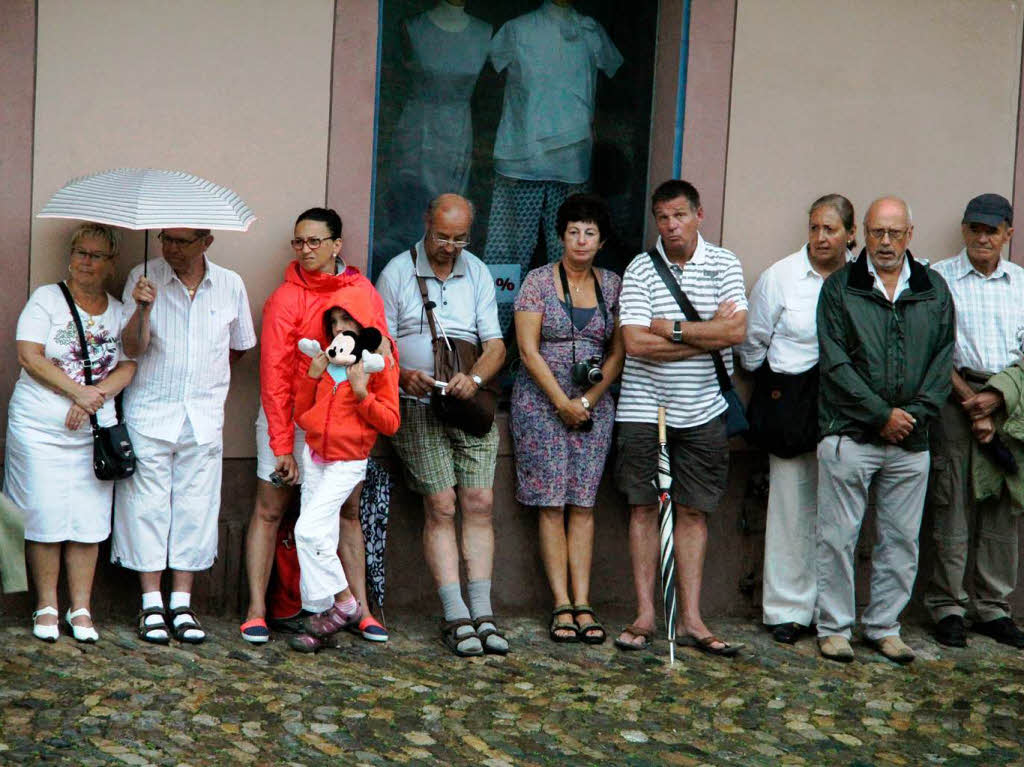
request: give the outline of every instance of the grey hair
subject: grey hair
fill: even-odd
[[[73,249],[79,245],[81,241],[87,237],[94,237],[104,240],[112,258],[119,254],[120,236],[115,228],[102,224],[93,222],[85,222],[76,227],[71,236],[69,249]]]
[[[843,195],[832,193],[820,197],[812,203],[808,211],[808,216],[813,215],[816,210],[825,207],[829,207],[835,210],[846,230],[851,231],[855,230],[855,216],[853,204]]]

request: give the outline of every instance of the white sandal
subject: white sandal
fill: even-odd
[[[96,643],[99,638],[98,633],[94,627],[84,627],[73,624],[72,619],[80,617],[87,617],[91,619],[91,615],[88,609],[81,608],[73,612],[68,611],[65,618],[75,640],[81,643]]]
[[[33,626],[32,633],[36,638],[46,642],[52,643],[56,642],[59,636],[59,630],[58,625],[42,625],[37,623],[37,618],[46,615],[51,615],[55,617],[59,617],[57,610],[52,606],[46,606],[32,613]]]

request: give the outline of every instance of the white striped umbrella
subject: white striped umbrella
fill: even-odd
[[[656,485],[659,491],[660,566],[661,584],[670,657],[670,665],[674,664],[675,658],[677,599],[675,584],[676,569],[674,547],[674,511],[670,493],[672,479],[667,441],[666,409],[663,405],[658,407],[658,427],[659,449]]]
[[[229,189],[189,173],[156,169],[120,168],[74,178],[58,190],[37,217],[85,220],[135,230],[177,228],[247,231],[256,217],[239,196]]]

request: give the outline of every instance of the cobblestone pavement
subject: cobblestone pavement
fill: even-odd
[[[895,665],[856,643],[857,662],[844,666],[820,660],[810,638],[793,647],[778,646],[754,626],[735,620],[713,622],[717,633],[748,644],[740,658],[725,661],[683,648],[674,667],[668,667],[665,641],[657,641],[652,652],[622,653],[611,646],[553,645],[538,619],[516,618],[505,623],[515,652],[506,658],[456,659],[440,645],[434,620],[404,618],[387,646],[375,646],[349,635],[316,656],[300,656],[278,639],[257,650],[242,644],[234,622],[207,620],[212,639],[198,648],[140,644],[129,626],[100,624],[101,643],[83,647],[64,635],[56,645],[44,645],[8,616],[0,624],[0,763],[48,762],[84,765],[355,764],[546,765],[550,764],[677,765],[1024,765],[1024,652],[1010,650],[982,637],[972,637],[969,650],[950,651],[934,643],[920,626],[905,629],[904,636],[920,655],[908,668]]]

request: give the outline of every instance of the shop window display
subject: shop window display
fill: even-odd
[[[374,278],[391,258],[405,251],[423,235],[423,209],[434,195],[454,191],[474,201],[477,213],[469,249],[487,263],[495,277],[503,324],[507,327],[520,278],[532,267],[561,257],[561,244],[554,230],[555,211],[568,194],[585,189],[604,196],[613,211],[615,232],[598,261],[619,272],[642,245],[657,9],[657,0],[633,0],[626,14],[621,0],[439,0],[384,0],[372,267]]]

